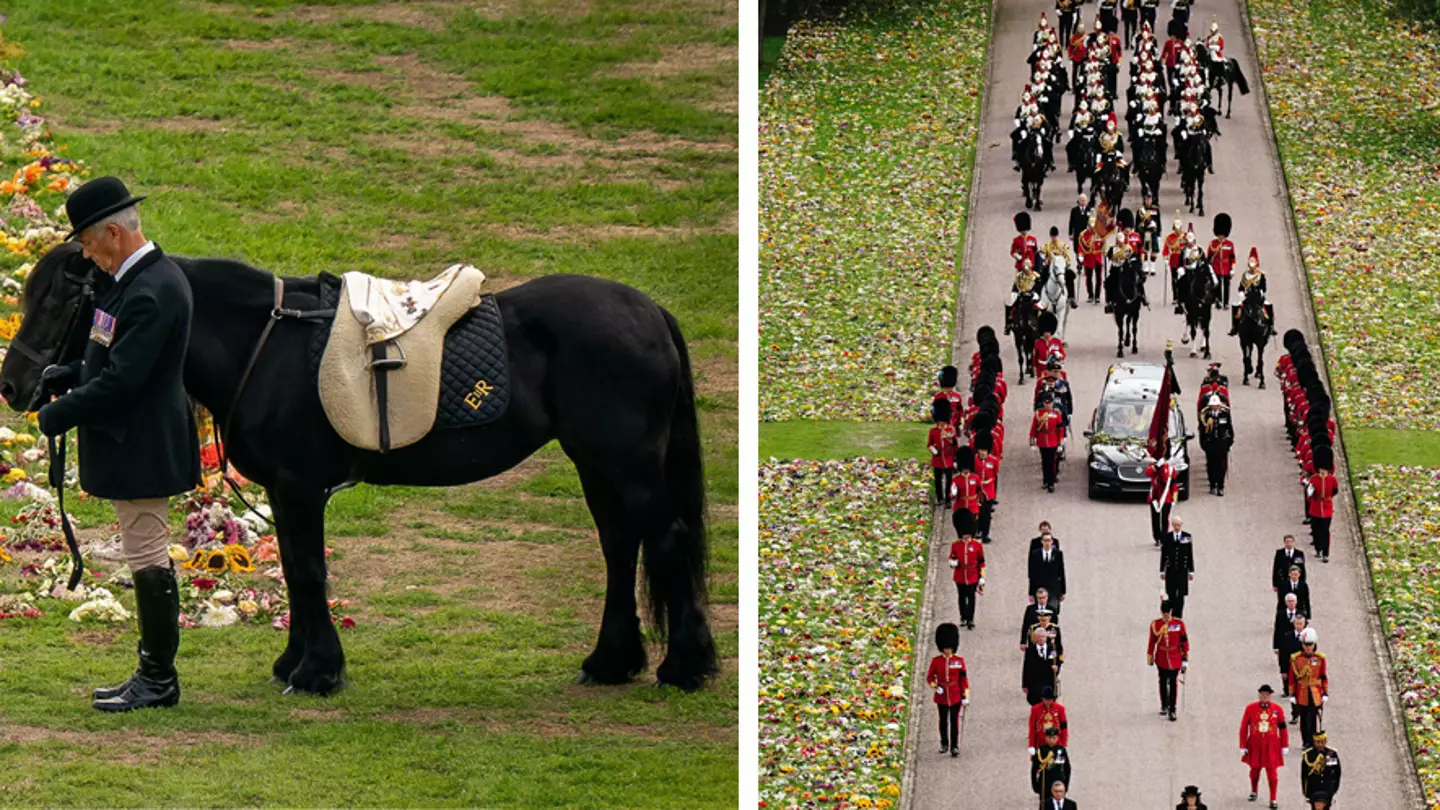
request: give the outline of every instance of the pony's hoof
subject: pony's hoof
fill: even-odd
[[[1198,353],[1193,347],[1188,354],[1192,358],[1198,357]]]
[[[304,693],[322,696],[332,694],[343,686],[342,667],[332,671],[317,664],[306,661],[301,664],[292,675],[284,694]]]
[[[1137,354],[1138,352],[1138,345],[1132,345],[1131,350],[1131,354]]]

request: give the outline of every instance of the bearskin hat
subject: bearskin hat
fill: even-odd
[[[955,623],[941,623],[936,629],[935,634],[935,640],[937,648],[942,651],[947,649],[954,650],[958,650],[959,644],[959,628]]]
[[[1318,375],[1312,359],[1304,358],[1296,361],[1295,366],[1296,368],[1297,380],[1303,388],[1318,380]]]
[[[1038,325],[1041,332],[1053,334],[1058,328],[1058,321],[1057,317],[1053,312],[1046,310],[1041,313],[1038,320]]]
[[[1003,372],[1002,360],[1000,354],[997,352],[990,354],[982,355],[980,367],[982,373],[997,375]]]
[[[1324,384],[1317,379],[1306,385],[1304,391],[1307,399],[1313,407],[1319,399],[1328,399]]]
[[[955,459],[955,463],[956,469],[965,470],[974,470],[974,452],[972,448],[967,446],[961,446],[956,450]]]
[[[1021,211],[1014,216],[1014,222],[1018,233],[1031,230],[1031,219],[1029,213]]]
[[[1296,329],[1290,329],[1285,332],[1282,341],[1283,345],[1293,358],[1297,346],[1301,347],[1305,346],[1305,341],[1303,333]]]
[[[1133,229],[1135,221],[1133,210],[1126,208],[1122,208],[1118,213],[1116,219],[1119,226],[1124,229]]]
[[[995,334],[993,328],[988,325],[983,325],[977,329],[976,336],[976,340],[983,347],[987,339],[995,341]]]
[[[983,407],[975,416],[971,424],[971,428],[974,434],[974,439],[977,440],[983,436],[989,438],[991,430],[993,430],[995,423],[994,415],[987,411]]]
[[[941,387],[954,387],[958,381],[958,370],[955,366],[947,365],[940,370],[938,377],[938,382]]]
[[[1307,413],[1305,424],[1306,432],[1310,435],[1312,447],[1322,444],[1330,445],[1330,440],[1328,428],[1329,418],[1328,410],[1324,411],[1313,409]]]
[[[1307,346],[1300,344],[1293,349],[1290,354],[1292,361],[1292,365],[1298,365],[1301,361],[1313,363],[1313,359]]]
[[[931,413],[933,422],[949,422],[952,417],[953,411],[951,403],[946,397],[938,397],[932,403]]]
[[[1168,25],[1167,31],[1170,37],[1180,39],[1186,38],[1188,32],[1186,23],[1178,19],[1172,18]]]
[[[1334,467],[1333,449],[1327,444],[1313,445],[1313,464],[1317,470],[1325,470],[1333,473]]]
[[[1214,233],[1220,237],[1227,237],[1231,235],[1232,229],[1232,220],[1230,215],[1226,213],[1220,213],[1215,216],[1214,221]]]
[[[993,452],[993,437],[988,429],[982,433],[978,431],[971,441],[972,448],[976,451],[984,451],[988,453]],[[977,415],[976,419],[974,424],[978,426],[982,421],[982,417]]]

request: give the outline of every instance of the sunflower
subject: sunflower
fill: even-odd
[[[237,544],[232,544],[225,547],[224,552],[228,560],[230,570],[235,573],[247,573],[255,571],[256,567],[249,552],[244,546]]]
[[[209,556],[208,552],[203,549],[196,549],[190,559],[186,562],[182,564],[182,568],[193,570],[204,570]]]
[[[215,574],[222,574],[229,569],[230,560],[225,551],[221,550],[210,552],[205,564],[205,568],[207,572]]]

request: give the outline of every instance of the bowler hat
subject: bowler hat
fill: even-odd
[[[1196,785],[1190,785],[1185,787],[1181,795],[1181,799],[1192,796],[1198,799],[1201,795],[1200,791]]]
[[[73,229],[65,239],[73,239],[87,228],[108,216],[144,200],[146,196],[132,196],[122,180],[112,176],[104,176],[89,181],[77,188],[65,201],[66,212]]]
[[[1273,694],[1274,691],[1269,684],[1264,684],[1259,687],[1258,692],[1263,693],[1268,693]]]
[[[1041,687],[1041,695],[1042,699],[1054,699],[1054,690],[1052,686],[1047,685]]]

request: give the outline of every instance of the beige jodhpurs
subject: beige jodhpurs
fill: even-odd
[[[170,567],[168,524],[168,498],[163,498],[112,501],[118,519],[122,540],[122,548],[127,562],[132,572],[151,567]]]

